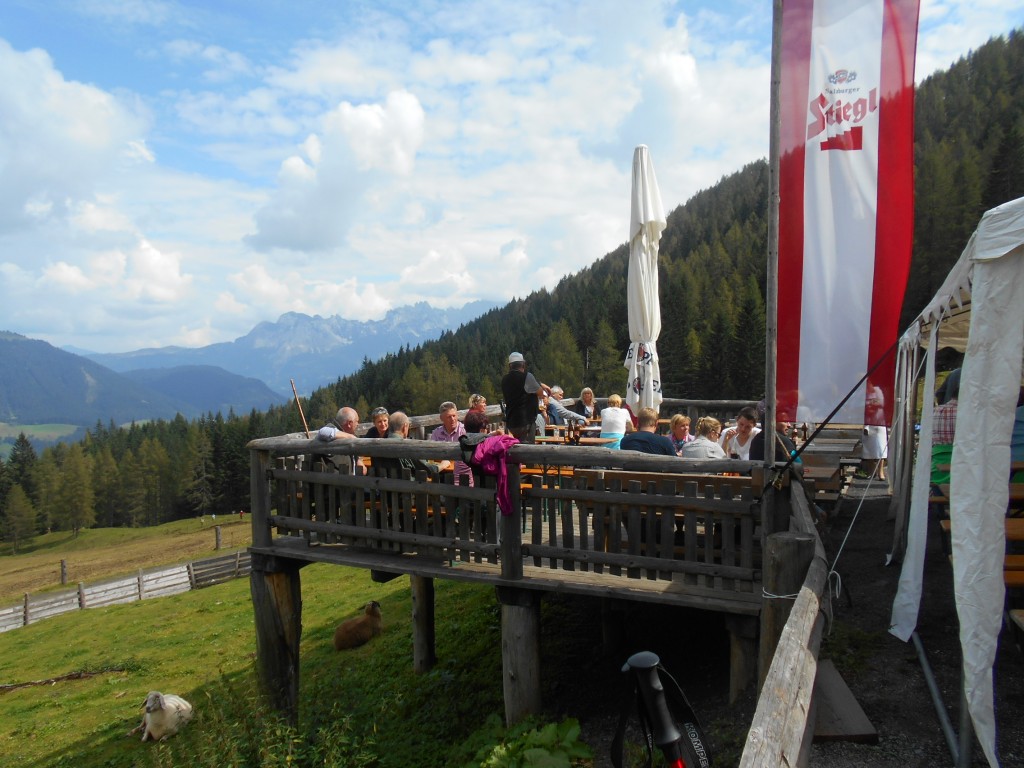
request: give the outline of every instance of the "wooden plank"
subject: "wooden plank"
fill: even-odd
[[[877,744],[879,740],[878,732],[869,720],[831,660],[819,660],[814,687],[814,702],[816,706],[816,716],[814,741],[846,741],[870,744]]]
[[[1024,631],[1024,609],[1014,609],[1009,611],[1011,621],[1022,631]]]

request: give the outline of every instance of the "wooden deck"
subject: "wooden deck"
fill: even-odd
[[[434,663],[433,580],[439,578],[492,584],[502,605],[502,637],[537,638],[542,595],[554,592],[669,604],[730,614],[730,698],[734,700],[757,673],[759,617],[763,615],[762,543],[769,534],[789,530],[789,476],[765,480],[761,464],[731,460],[687,460],[603,448],[557,444],[512,446],[506,458],[507,484],[503,490],[494,476],[476,474],[473,486],[395,468],[395,459],[450,460],[461,458],[458,445],[417,440],[344,440],[327,443],[295,436],[255,440],[250,444],[253,541],[251,583],[256,624],[258,672],[274,708],[297,717],[301,607],[300,568],[317,561],[362,568],[377,582],[408,575],[416,609],[413,613],[413,669],[424,672]],[[506,720],[511,723],[540,710],[539,649],[533,641],[502,643]],[[368,476],[352,474],[350,456],[370,455],[374,472]]]
[[[512,515],[498,516],[494,477],[476,475],[476,487],[429,481],[428,476],[379,472],[368,477],[349,474],[347,461],[340,468],[306,454],[279,457],[269,472],[275,508],[265,522],[279,537],[254,537],[253,554],[364,567],[374,572],[477,581],[540,591],[558,591],[659,602],[751,616],[759,613],[761,512],[749,477],[656,471],[648,464],[645,470],[579,468],[542,461],[521,472],[518,464],[510,465]],[[588,449],[560,447],[552,449],[566,454]],[[599,461],[609,464],[608,452],[601,449]],[[679,460],[669,460],[671,469],[679,469]],[[520,450],[547,450],[523,446]]]

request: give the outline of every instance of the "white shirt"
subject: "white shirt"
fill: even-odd
[[[607,436],[624,435],[626,430],[626,423],[630,421],[629,412],[622,408],[611,407],[607,407],[601,410],[601,436]]]

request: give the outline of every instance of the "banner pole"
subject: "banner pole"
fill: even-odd
[[[765,432],[764,464],[766,469],[774,466],[775,446],[777,359],[779,230],[781,111],[780,107],[782,0],[773,0],[772,50],[771,55],[770,95],[769,187],[766,295],[765,395],[765,411],[763,428]]]

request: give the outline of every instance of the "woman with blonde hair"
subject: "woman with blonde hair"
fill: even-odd
[[[614,438],[614,442],[607,443],[606,448],[618,449],[622,437],[628,432],[635,431],[629,412],[622,407],[622,398],[617,394],[613,394],[608,397],[607,406],[601,410],[602,429],[600,434],[601,438]]]
[[[570,410],[572,410],[588,419],[588,421],[600,418],[601,413],[601,409],[595,401],[593,389],[586,387],[581,390],[580,396],[575,402]]]
[[[718,442],[721,431],[721,421],[707,415],[698,419],[697,424],[697,437],[692,441],[684,445],[680,456],[684,458],[707,459],[722,459],[727,458],[725,452]]]
[[[674,414],[670,421],[670,434],[677,455],[681,455],[681,452],[685,444],[693,441],[695,437],[690,431],[691,420],[689,416],[682,414]]]

